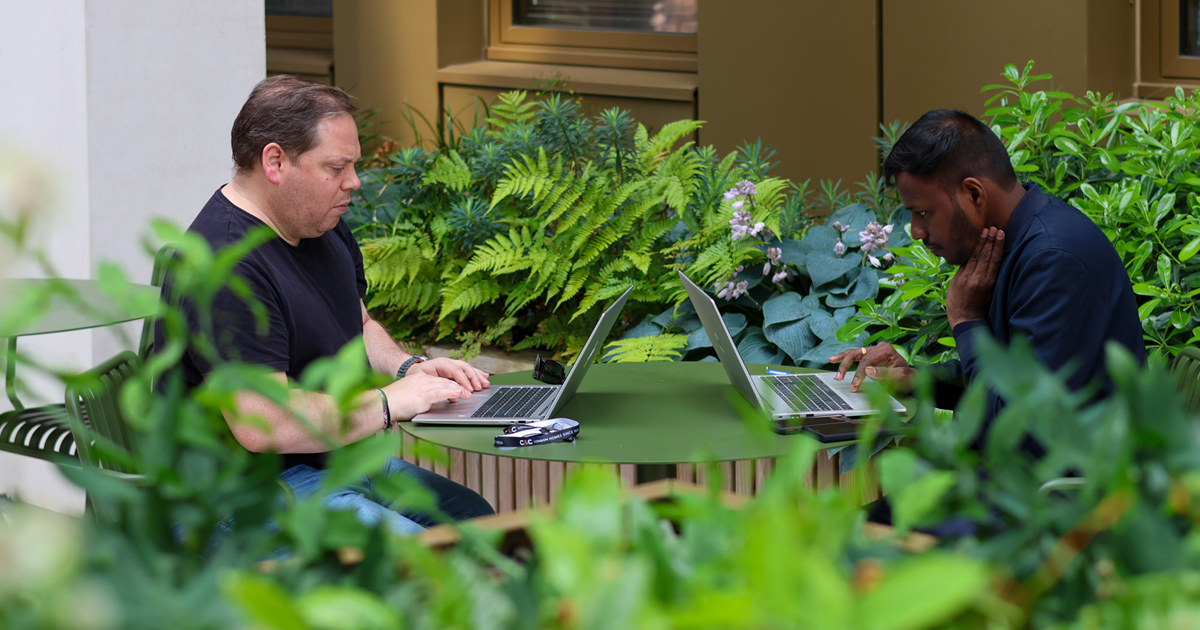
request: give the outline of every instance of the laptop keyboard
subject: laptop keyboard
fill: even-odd
[[[509,418],[532,417],[539,407],[557,391],[558,386],[545,386],[543,387],[502,387],[471,415],[472,418]]]
[[[794,411],[824,411],[847,410],[851,408],[849,404],[816,376],[794,375],[787,376],[776,376],[766,379],[773,391],[790,405]]]

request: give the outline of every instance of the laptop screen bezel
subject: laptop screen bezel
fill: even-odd
[[[713,298],[688,278],[683,271],[678,271],[679,276],[700,319],[701,323],[716,351],[719,361],[724,368],[732,384],[752,403],[760,409],[765,409],[766,405],[754,384],[751,376],[737,349]]]
[[[577,390],[589,368],[595,359],[621,312],[628,297],[634,286],[630,285],[602,314],[577,358],[560,387],[556,390],[555,397],[546,418],[553,418],[570,399]]]

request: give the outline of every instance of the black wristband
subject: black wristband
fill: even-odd
[[[376,390],[379,394],[381,399],[384,419],[384,431],[390,431],[393,426],[390,415],[390,409],[387,397],[385,393],[382,389],[377,388]]]
[[[404,362],[397,372],[396,377],[398,380],[406,376],[407,371],[411,368],[411,366],[428,360],[427,357],[419,355],[414,355]]]

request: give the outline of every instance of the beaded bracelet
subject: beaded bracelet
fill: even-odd
[[[376,390],[379,394],[381,398],[384,420],[384,431],[390,431],[392,428],[392,421],[390,415],[390,410],[388,400],[385,392],[381,389],[377,388]]]

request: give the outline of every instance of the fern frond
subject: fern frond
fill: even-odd
[[[654,137],[644,140],[638,139],[638,147],[644,172],[650,172],[665,153],[671,150],[678,140],[699,130],[703,125],[705,121],[689,120],[685,119],[665,124]]]
[[[422,176],[422,183],[427,186],[437,185],[439,184],[457,192],[462,192],[470,186],[472,179],[471,171],[469,167],[457,151],[452,150],[447,153],[439,156],[433,167]]]
[[[445,319],[454,312],[459,311],[465,314],[485,304],[493,302],[503,294],[500,284],[492,278],[473,276],[456,282],[443,288],[442,293],[442,307],[439,314],[439,319]]]
[[[500,202],[509,197],[523,197],[532,195],[536,202],[548,188],[558,182],[563,177],[563,164],[561,155],[556,155],[553,162],[550,161],[544,149],[539,147],[536,157],[523,154],[506,167],[506,173],[497,186],[490,207],[495,208]]]
[[[492,113],[496,115],[488,118],[487,122],[502,130],[506,129],[510,124],[515,123],[525,122],[535,117],[536,113],[532,111],[537,105],[537,101],[525,102],[527,95],[525,91],[518,90],[499,94],[497,103],[492,107]]]
[[[620,363],[636,363],[676,361],[682,359],[683,351],[687,344],[687,336],[680,334],[663,334],[659,335],[616,340],[606,346],[602,361]]]
[[[513,227],[508,234],[498,234],[483,245],[475,249],[470,260],[459,276],[459,281],[477,272],[492,272],[496,274],[510,273],[529,268],[531,251],[535,245],[528,228],[523,227],[519,230]]]

